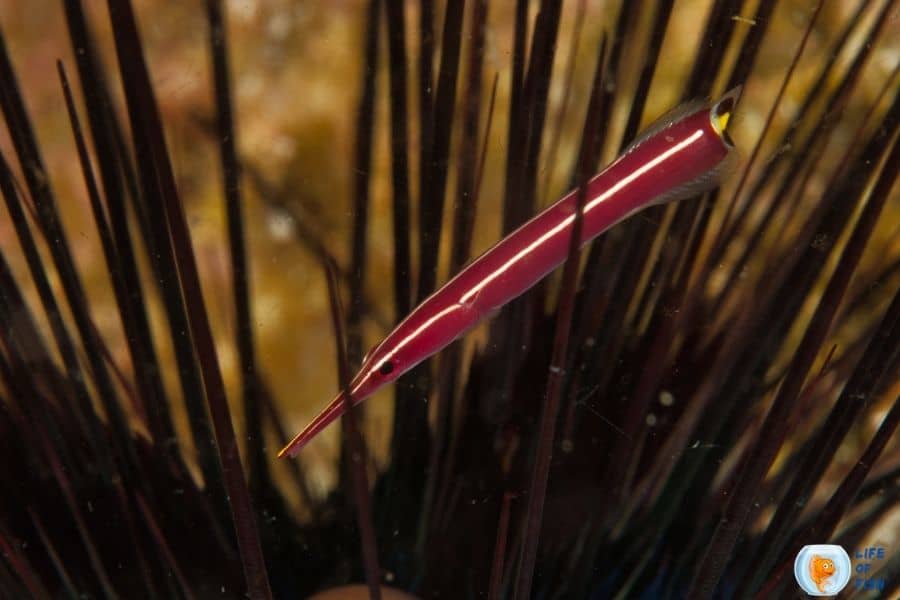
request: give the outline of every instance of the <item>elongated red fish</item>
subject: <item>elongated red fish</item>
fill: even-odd
[[[413,310],[385,339],[368,353],[350,386],[351,402],[357,404],[419,363],[449,344],[528,289],[565,261],[576,208],[577,189],[547,208],[478,257]],[[582,244],[588,242],[620,221],[649,206],[690,197],[716,187],[734,148],[725,131],[741,89],[736,87],[716,102],[694,101],[679,107],[650,126],[624,153],[589,182],[587,200],[583,210]],[[294,456],[315,435],[344,413],[345,404],[341,393],[324,410],[280,452],[279,456]]]

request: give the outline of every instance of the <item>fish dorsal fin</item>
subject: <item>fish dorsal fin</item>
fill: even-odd
[[[684,103],[667,112],[658,118],[643,130],[621,154],[623,156],[631,152],[652,137],[688,116],[709,107],[709,102],[701,99],[696,99]]]
[[[698,196],[719,186],[720,182],[735,168],[736,154],[732,152],[714,168],[705,172],[691,180],[670,189],[653,200],[651,204],[658,205]]]

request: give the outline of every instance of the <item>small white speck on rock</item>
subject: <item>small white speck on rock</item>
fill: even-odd
[[[675,400],[674,395],[670,392],[666,390],[662,390],[659,395],[659,401],[661,405],[668,407],[673,405]]]

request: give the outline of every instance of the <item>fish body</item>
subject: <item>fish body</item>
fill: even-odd
[[[541,212],[468,264],[454,277],[420,304],[365,356],[361,369],[350,384],[351,402],[356,405],[419,363],[448,345],[530,288],[566,260],[579,191],[575,190]],[[725,95],[717,102],[691,102],[666,115],[652,125],[617,159],[589,181],[583,213],[581,243],[585,244],[622,220],[649,206],[690,197],[716,187],[734,149],[725,129],[739,94],[739,87]],[[339,394],[324,410],[280,452],[279,456],[293,456],[314,436],[345,412],[343,395]]]
[[[825,593],[829,578],[835,573],[835,564],[833,560],[817,555],[813,555],[810,560],[809,565],[809,569],[810,577],[816,585],[819,591]]]

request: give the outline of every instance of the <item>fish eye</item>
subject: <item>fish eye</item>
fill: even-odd
[[[389,360],[385,360],[379,367],[379,373],[383,375],[388,375],[393,372],[394,368],[393,362]]]

